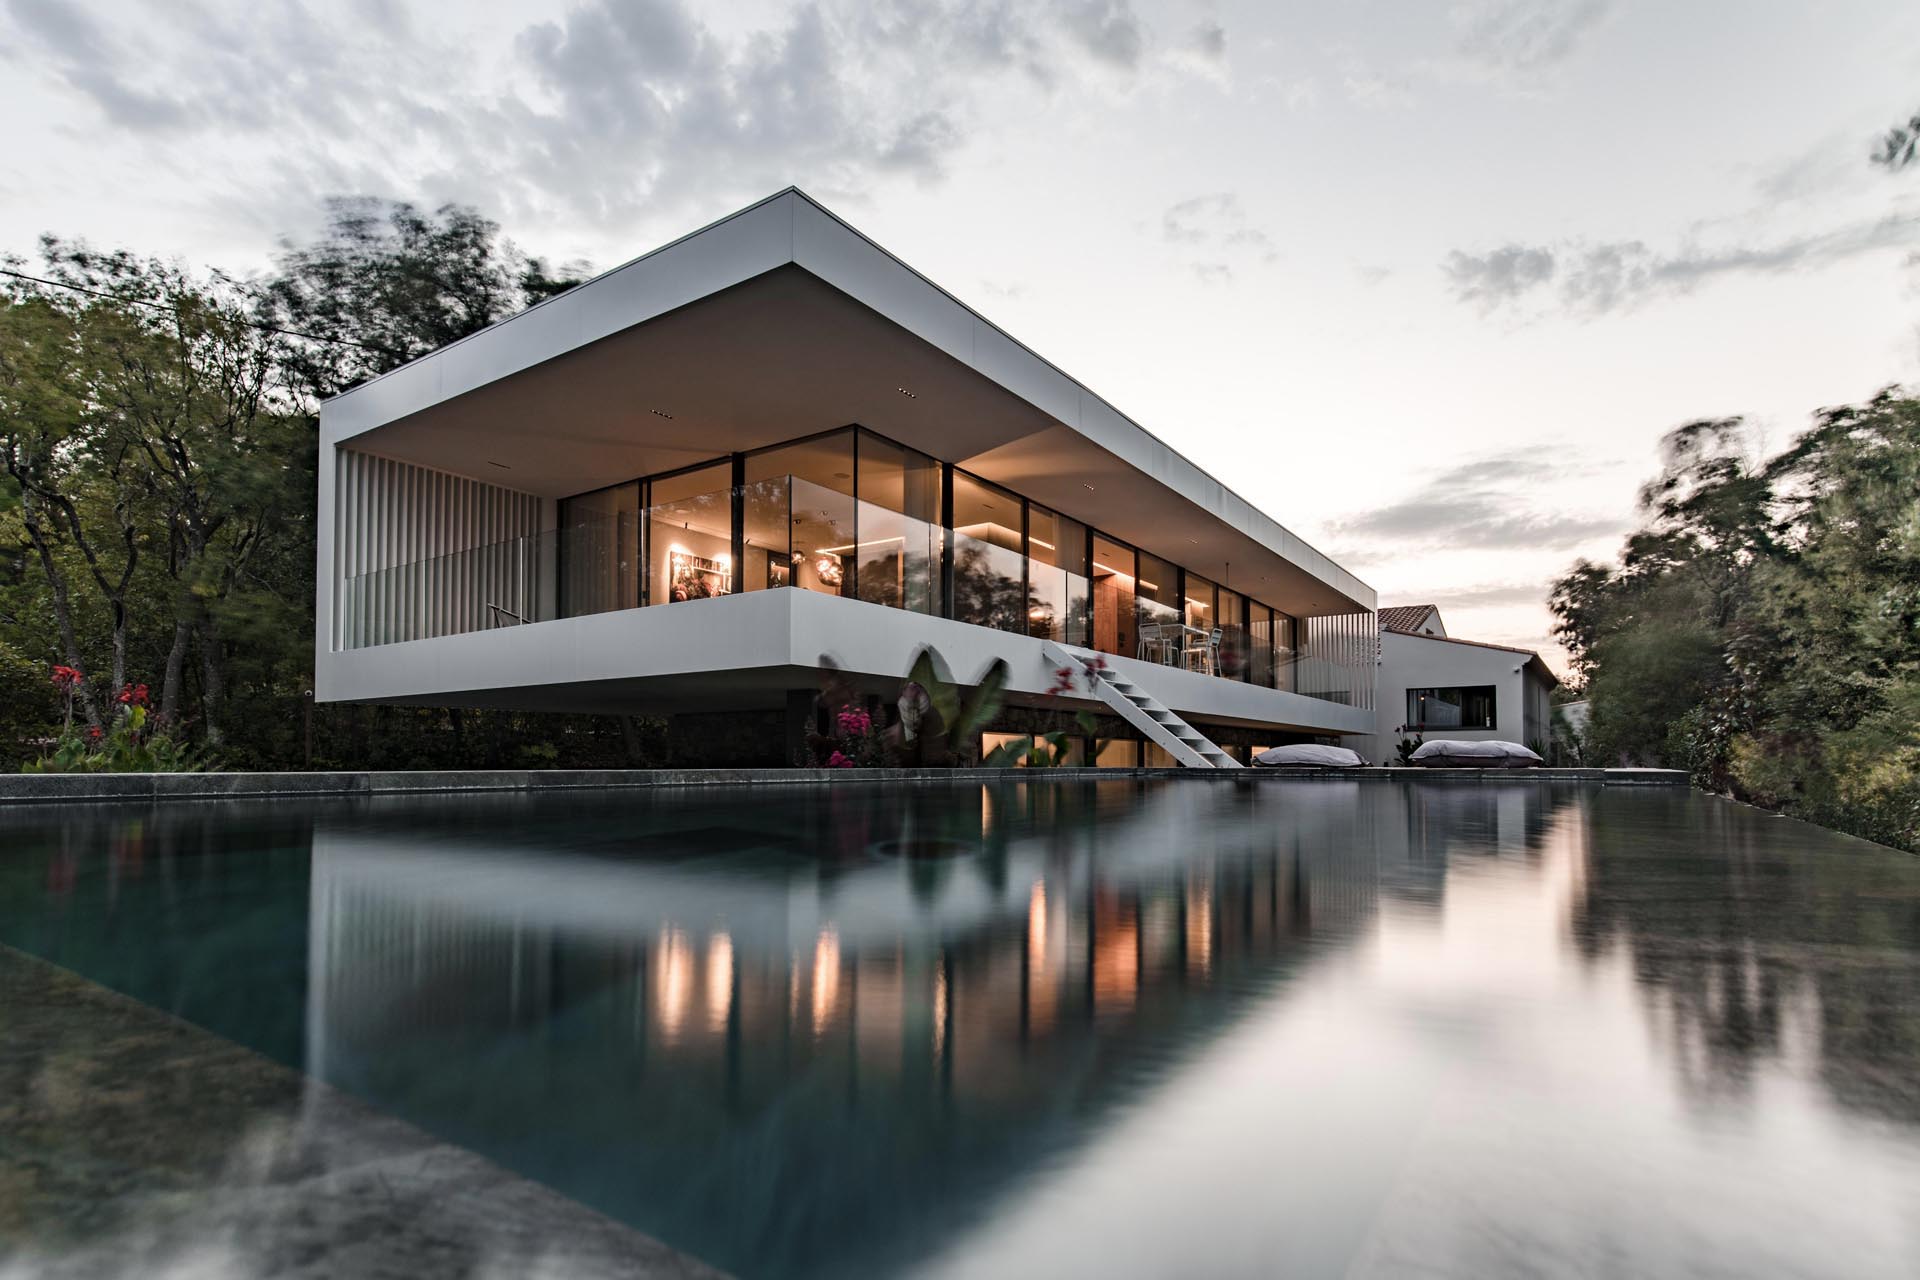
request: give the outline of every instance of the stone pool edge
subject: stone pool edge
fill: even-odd
[[[760,785],[897,782],[1081,781],[1173,778],[1246,784],[1264,779],[1401,781],[1453,785],[1585,782],[1613,785],[1687,786],[1685,771],[1657,769],[1549,768],[1524,770],[1431,770],[1371,767],[1345,770],[1294,768],[1227,770],[1077,768],[1037,770],[983,769],[827,769],[805,768],[708,769],[378,771],[0,775],[0,804],[19,803],[181,800],[312,795],[318,796]]]

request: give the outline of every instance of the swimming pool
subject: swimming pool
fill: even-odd
[[[1264,780],[1247,786],[1150,781],[834,786],[24,807],[0,811],[0,939],[293,1067],[715,1265],[742,1275],[1215,1275],[1550,1272],[1909,1275],[1920,1249],[1920,859],[1671,788]]]

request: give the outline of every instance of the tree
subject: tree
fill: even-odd
[[[1862,405],[1826,410],[1788,449],[1762,464],[1751,460],[1746,432],[1733,420],[1688,424],[1668,437],[1664,470],[1641,492],[1641,527],[1628,537],[1617,567],[1579,563],[1554,586],[1555,629],[1586,676],[1591,703],[1590,740],[1597,760],[1671,764],[1691,769],[1700,783],[1892,843],[1920,848],[1920,474],[1920,399],[1893,388]]]
[[[1920,113],[1915,113],[1906,123],[1893,127],[1884,137],[1871,157],[1872,162],[1886,167],[1890,171],[1897,171],[1914,164],[1920,152]]]
[[[411,204],[361,197],[329,200],[325,233],[303,246],[284,240],[273,277],[267,283],[260,312],[268,322],[306,336],[293,341],[287,360],[291,381],[317,402],[451,343],[577,284],[586,267],[576,262],[551,273],[543,259],[528,256],[501,235],[499,226],[469,207],[446,205],[428,215]]]

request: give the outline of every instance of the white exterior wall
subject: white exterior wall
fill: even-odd
[[[1494,686],[1496,728],[1435,731],[1424,736],[1466,740],[1499,739],[1527,745],[1530,738],[1546,739],[1546,720],[1532,723],[1528,700],[1533,702],[1535,714],[1546,706],[1549,685],[1528,670],[1530,654],[1393,632],[1380,633],[1381,658],[1376,683],[1376,726],[1368,748],[1361,752],[1375,764],[1393,763],[1406,719],[1406,694],[1408,689],[1463,686]]]
[[[1010,693],[1039,697],[1053,685],[1054,669],[1035,638],[797,589],[761,591],[319,654],[315,695],[321,700],[381,700],[516,705],[579,685],[598,709],[616,711],[628,700],[639,707],[669,694],[699,706],[699,702],[817,686],[823,654],[846,673],[896,681],[904,677],[921,645],[932,644],[960,683],[970,683],[997,657],[1011,667]],[[1372,727],[1371,711],[1131,659],[1110,657],[1109,663],[1178,712],[1207,721],[1279,726],[1329,734],[1364,734]],[[1067,705],[1101,708],[1090,700]]]

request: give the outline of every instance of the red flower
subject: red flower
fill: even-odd
[[[118,695],[118,702],[124,705],[148,706],[149,690],[147,685],[143,684],[136,685],[126,684]]]
[[[56,665],[52,668],[51,681],[58,687],[69,690],[80,684],[84,679],[83,674],[77,669],[62,665]]]
[[[91,741],[98,742],[103,738],[103,729],[99,726],[93,726],[89,728],[88,737]]]

